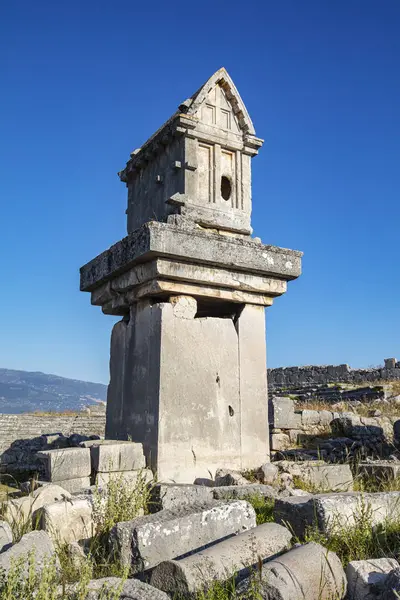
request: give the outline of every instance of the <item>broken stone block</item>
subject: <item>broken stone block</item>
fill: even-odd
[[[216,580],[223,581],[228,579],[234,574],[243,576],[247,568],[252,566],[259,560],[265,560],[289,548],[292,535],[286,528],[274,523],[267,523],[213,545],[208,548],[181,559],[162,562],[154,569],[151,579],[152,585],[166,592],[172,596],[176,595],[194,593],[208,587]],[[239,567],[241,572],[236,573]]]
[[[384,582],[383,587],[379,596],[380,600],[397,600],[400,596],[400,568],[396,568],[390,572]]]
[[[215,486],[221,486],[242,485],[246,485],[251,482],[247,479],[238,471],[219,468],[221,469],[217,469],[215,476]]]
[[[271,435],[271,449],[276,451],[280,451],[285,450],[290,448],[292,444],[291,443],[289,436],[283,433],[274,433],[272,434]]]
[[[28,496],[9,500],[6,505],[4,514],[8,521],[12,522],[13,521],[18,522],[21,524],[26,522],[31,519],[35,511],[39,509],[44,505],[71,498],[71,494],[59,485],[50,484],[43,487],[41,487]]]
[[[261,597],[270,600],[342,600],[346,594],[347,582],[341,562],[337,555],[318,544],[312,542],[295,548],[275,559],[266,562],[262,568]],[[238,585],[238,595],[250,589],[251,581],[247,578]]]
[[[46,505],[38,511],[41,529],[45,530],[56,542],[63,543],[79,542],[92,538],[95,532],[95,525],[93,519],[93,507],[89,499],[80,498]]]
[[[106,487],[112,481],[117,482],[121,482],[122,484],[131,486],[133,488],[138,482],[138,480],[142,481],[146,483],[150,483],[153,479],[153,473],[148,469],[139,469],[141,470],[129,471],[114,472],[104,473],[96,473],[95,484],[100,487]]]
[[[212,491],[214,499],[226,500],[235,499],[242,499],[246,500],[249,496],[260,496],[266,499],[273,499],[279,497],[278,491],[271,486],[258,483],[250,483],[246,485],[236,485],[215,487]]]
[[[302,422],[303,427],[307,428],[310,427],[320,425],[321,421],[320,412],[315,410],[303,410],[301,414]]]
[[[48,534],[44,531],[34,531],[22,536],[21,540],[0,554],[0,571],[4,570],[7,574],[13,564],[19,559],[26,558],[23,564],[24,576],[28,571],[28,562],[27,558],[30,552],[34,552],[34,567],[36,572],[40,574],[43,569],[44,563],[55,555],[55,548],[53,542]],[[56,566],[58,566],[58,559],[56,559]]]
[[[90,449],[78,447],[76,448],[70,448],[37,452],[37,457],[43,462],[47,480],[53,482],[60,482],[62,481],[90,477],[91,471]]]
[[[12,531],[10,525],[5,521],[1,521],[0,519],[0,552],[1,552],[9,546],[13,542],[13,538]]]
[[[308,526],[316,526],[321,531],[329,533],[339,532],[349,527],[353,527],[357,522],[364,521],[367,515],[371,522],[372,527],[390,520],[400,519],[400,492],[372,493],[348,492],[347,493],[325,494],[320,494],[309,497],[304,497],[281,498],[276,500],[274,510],[275,520],[284,524],[289,524],[295,535],[302,539]]]
[[[353,561],[348,564],[346,569],[346,573],[348,585],[348,596],[349,600],[374,600],[380,597],[380,592],[382,591],[384,583],[390,572],[394,569],[399,568],[399,564],[395,559],[385,558],[375,559],[357,561]]]
[[[281,472],[286,472],[313,487],[317,491],[351,491],[353,488],[353,477],[349,464],[328,464],[321,461],[304,461],[300,462],[286,461],[276,461],[275,465],[279,468]]]
[[[116,441],[112,444],[109,443],[105,444],[100,443],[91,445],[90,452],[93,470],[97,472],[106,473],[111,472],[134,471],[140,469],[145,468],[145,458],[143,452],[143,445],[131,442],[120,442]]]
[[[177,508],[184,505],[203,503],[211,501],[214,499],[213,492],[213,488],[201,485],[187,484],[156,484],[152,491],[152,506],[155,510],[168,509],[166,510]]]
[[[202,548],[212,543],[231,535],[235,535],[256,526],[256,518],[254,509],[248,502],[238,500],[229,502],[216,501],[201,505],[182,506],[178,509],[161,511],[155,514],[139,517],[131,521],[120,523],[114,526],[110,533],[110,546],[124,565],[132,566],[133,572],[150,569],[163,561],[175,558]]]
[[[125,581],[119,578],[113,577],[109,577],[90,581],[88,585],[88,594],[85,600],[100,600],[105,597],[116,598],[112,591],[121,590],[121,594],[117,597],[121,600],[170,600],[165,593],[141,581],[134,579],[129,579]]]
[[[260,474],[262,478],[263,483],[268,485],[272,485],[278,482],[279,474],[279,470],[277,466],[273,463],[268,462],[263,464],[260,469]]]

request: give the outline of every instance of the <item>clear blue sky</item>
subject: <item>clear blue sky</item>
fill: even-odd
[[[66,2],[20,0],[2,3],[0,10],[0,162],[1,234],[0,367],[36,370],[95,381],[108,382],[109,336],[114,320],[90,305],[90,295],[79,292],[79,267],[125,235],[126,189],[115,174],[124,166],[131,150],[139,146],[218,68],[225,65],[244,99],[264,147],[253,163],[253,228],[265,243],[303,250],[305,272],[267,312],[268,366],[348,362],[352,367],[380,364],[385,356],[400,356],[399,278],[400,160],[400,0],[309,0],[205,1],[193,3],[73,0]]]

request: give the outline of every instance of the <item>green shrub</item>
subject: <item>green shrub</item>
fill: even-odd
[[[272,499],[265,498],[260,494],[251,494],[243,498],[248,501],[253,507],[255,511],[256,515],[256,521],[257,525],[269,522],[274,522],[274,509],[275,501]]]

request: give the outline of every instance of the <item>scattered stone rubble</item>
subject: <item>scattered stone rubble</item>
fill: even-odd
[[[255,569],[258,573],[261,598],[268,600],[341,600],[370,600],[376,598],[396,598],[390,595],[400,582],[398,562],[392,559],[353,561],[344,570],[338,557],[319,544],[313,543],[292,545],[295,539],[303,540],[307,526],[316,526],[323,532],[334,532],[336,528],[351,527],[365,504],[370,505],[373,526],[400,515],[400,492],[365,494],[358,492],[344,492],[295,495],[297,478],[311,486],[332,489],[351,489],[353,481],[349,465],[329,465],[321,461],[301,462],[278,461],[261,466],[256,474],[260,482],[253,483],[244,475],[232,470],[219,469],[214,480],[208,480],[208,485],[161,483],[152,486],[152,514],[114,525],[106,542],[111,556],[114,552],[130,569],[130,578],[125,582],[117,578],[90,581],[88,599],[99,600],[102,585],[121,586],[120,600],[166,600],[177,594],[188,600],[217,581],[225,581],[234,575],[237,580],[236,597],[248,600]],[[83,555],[95,532],[92,486],[73,494],[58,484],[41,481],[41,487],[31,495],[9,501],[5,515],[14,514],[19,503],[26,518],[32,518],[40,528],[13,544],[11,531],[7,523],[0,521],[0,568],[8,571],[12,561],[34,549],[38,570],[48,556],[55,556],[55,544],[64,543]],[[60,477],[65,485],[79,474],[76,457],[83,457],[83,468],[86,473],[88,456],[92,481],[98,480],[99,468],[119,469],[107,471],[110,476],[143,471],[143,453],[139,444],[107,440],[83,442],[83,447],[49,451],[42,455],[49,478]],[[256,493],[275,502],[275,522],[256,526],[255,510],[247,499]],[[133,479],[125,479],[126,485],[136,485]],[[59,459],[69,458],[57,469]],[[101,485],[107,491],[107,481]]]

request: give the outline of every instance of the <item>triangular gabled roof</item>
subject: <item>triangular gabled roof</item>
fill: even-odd
[[[216,85],[220,85],[223,89],[242,130],[248,134],[255,135],[255,130],[251,119],[244,103],[232,79],[224,67],[222,67],[209,78],[192,97],[180,105],[179,109],[189,115],[194,116],[198,113],[201,107],[206,100],[210,92]]]

